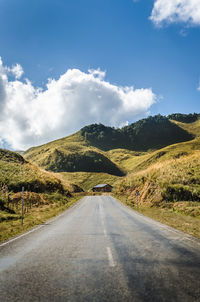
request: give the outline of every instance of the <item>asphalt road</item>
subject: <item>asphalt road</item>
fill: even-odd
[[[171,302],[176,301],[185,302],[200,301],[200,241],[139,214],[125,206],[110,196],[85,197],[73,207],[55,219],[16,239],[0,245],[0,302],[13,301],[79,301],[97,301],[101,302],[108,301],[147,301],[160,302],[164,301]]]

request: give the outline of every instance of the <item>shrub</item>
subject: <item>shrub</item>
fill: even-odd
[[[200,201],[200,190],[199,188],[195,188],[178,184],[173,184],[175,185],[167,185],[167,187],[163,189],[162,194],[163,199],[167,201],[189,201],[187,200],[196,201]]]

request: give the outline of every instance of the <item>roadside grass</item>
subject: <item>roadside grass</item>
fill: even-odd
[[[55,195],[53,196],[48,194],[47,198],[49,199],[49,203],[43,204],[39,206],[34,207],[33,206],[29,212],[25,213],[24,217],[23,226],[21,224],[21,214],[19,209],[16,214],[9,214],[4,211],[0,211],[0,242],[8,239],[25,232],[31,228],[40,224],[44,223],[50,219],[64,211],[74,204],[83,197],[83,194],[77,194],[72,197],[68,198],[60,196],[59,198],[55,199]]]
[[[166,206],[160,207],[152,206],[154,207],[138,205],[140,206],[138,208],[136,202],[131,202],[129,199],[128,201],[126,196],[122,194],[114,194],[112,195],[123,203],[130,207],[134,210],[142,214],[162,223],[167,225],[184,232],[195,237],[200,238],[200,217],[199,215],[195,217],[189,215],[184,212],[179,212],[178,205],[174,208],[173,206]],[[198,209],[199,212],[200,210],[200,202],[195,204]],[[186,208],[190,208],[185,204],[184,207]],[[182,203],[182,207],[183,205],[185,203]],[[193,205],[194,209],[195,205]]]
[[[200,151],[196,151],[190,155],[186,156],[182,156],[179,158],[166,161],[162,163],[157,163],[151,166],[144,170],[134,173],[130,173],[125,177],[121,180],[118,180],[115,185],[115,189],[116,193],[123,193],[131,198],[134,196],[136,188],[140,190],[140,202],[154,204],[163,201],[170,201],[174,202],[179,201],[200,201]]]
[[[176,212],[171,209],[163,208],[150,208],[142,207],[144,208],[139,208],[138,211],[139,212],[144,215],[154,219],[162,223],[170,226],[174,228],[182,231],[195,237],[200,238],[200,218],[198,217],[194,217],[180,213],[181,212]]]

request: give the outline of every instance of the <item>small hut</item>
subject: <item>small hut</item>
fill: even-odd
[[[112,186],[108,184],[99,184],[95,186],[92,188],[93,193],[94,192],[111,192],[112,190]]]

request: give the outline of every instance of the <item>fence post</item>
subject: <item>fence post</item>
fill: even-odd
[[[23,225],[23,209],[24,195],[24,187],[22,187],[22,206],[21,211],[22,209],[21,218],[21,225]]]

